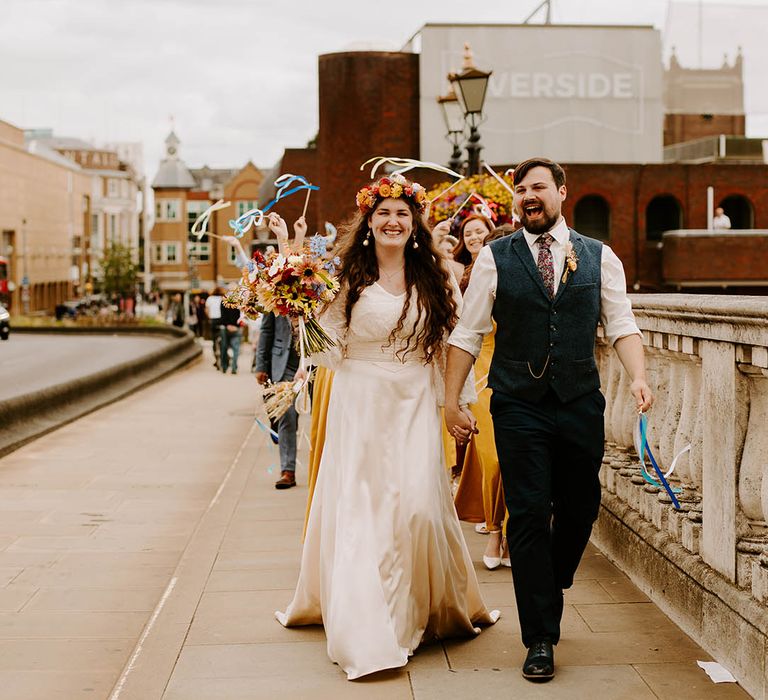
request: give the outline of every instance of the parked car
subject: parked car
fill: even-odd
[[[0,338],[3,340],[7,340],[9,336],[10,332],[10,314],[4,306],[0,305]]]

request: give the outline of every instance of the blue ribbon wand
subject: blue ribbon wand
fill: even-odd
[[[677,460],[682,454],[690,449],[690,445],[678,454],[673,461],[672,466],[665,476],[657,462],[653,454],[647,438],[647,418],[645,413],[641,412],[638,418],[638,422],[635,434],[635,438],[636,442],[635,446],[639,456],[641,465],[641,471],[644,479],[650,484],[658,488],[663,488],[671,499],[672,503],[676,510],[680,510],[681,506],[675,495],[682,492],[682,488],[675,488],[671,487],[666,477],[672,473],[676,465]],[[645,457],[646,453],[658,479],[658,481],[649,474],[645,462]]]

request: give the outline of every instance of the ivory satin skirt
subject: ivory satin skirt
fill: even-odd
[[[403,666],[423,640],[478,634],[480,625],[495,623],[499,613],[486,610],[453,503],[443,457],[440,416],[430,369],[417,362],[401,363],[346,359],[335,373],[329,404],[324,447],[308,521],[298,584],[293,600],[285,611],[275,615],[284,626],[324,624],[329,657],[353,679],[384,669]]]

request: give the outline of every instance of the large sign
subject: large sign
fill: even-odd
[[[483,159],[493,163],[514,163],[536,154],[566,163],[587,162],[639,163],[661,162],[663,144],[662,63],[659,31],[651,27],[535,25],[425,25],[413,49],[420,49],[420,94],[421,159],[439,162],[447,161],[450,150],[436,97],[448,91],[447,73],[461,71],[465,42],[470,43],[477,68],[492,71],[484,111],[485,122],[480,126]]]

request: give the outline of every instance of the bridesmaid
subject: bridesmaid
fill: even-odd
[[[459,518],[464,521],[485,524],[484,528],[477,530],[488,534],[488,541],[483,557],[484,566],[492,570],[501,565],[509,567],[510,562],[502,532],[506,514],[506,510],[490,410],[491,390],[487,388],[487,378],[495,345],[495,330],[484,337],[481,353],[476,361],[474,369],[477,378],[478,402],[470,407],[477,420],[479,433],[473,436],[467,447],[460,480],[455,496],[455,502]],[[483,245],[514,231],[514,227],[504,225],[483,236]],[[471,262],[464,271],[462,277],[463,290],[468,285],[472,269]],[[476,248],[471,241],[469,246]],[[473,261],[480,249],[474,254]]]

